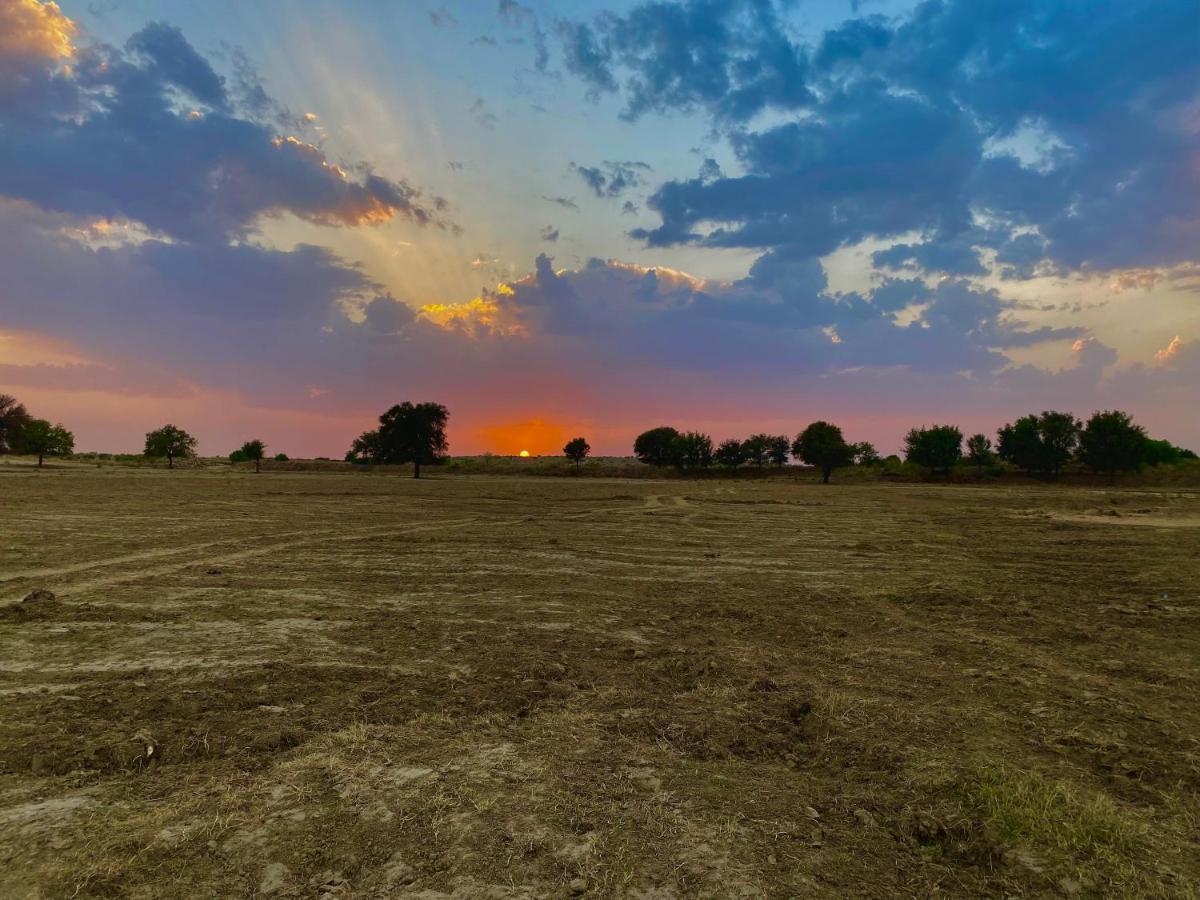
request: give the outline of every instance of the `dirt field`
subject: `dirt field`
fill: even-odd
[[[618,897],[1197,896],[1200,873],[1200,497],[1198,492],[772,482],[432,477],[420,481],[376,474],[267,474],[0,466],[0,897]],[[58,596],[19,602],[37,588]]]

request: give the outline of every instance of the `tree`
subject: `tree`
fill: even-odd
[[[711,437],[698,432],[686,432],[677,436],[675,443],[676,465],[688,468],[698,468],[711,466],[713,458],[713,447]]]
[[[583,461],[590,454],[590,446],[584,437],[577,437],[567,442],[563,449],[564,455],[575,463],[577,470]]]
[[[32,420],[24,405],[19,402],[15,397],[5,394],[0,394],[0,454],[15,452],[15,448],[20,444],[21,436],[25,428]]]
[[[854,457],[854,462],[860,466],[873,466],[879,464],[882,460],[873,444],[869,442],[859,442],[851,445]]]
[[[281,452],[274,455],[274,460],[277,462],[286,462],[290,460],[287,454]]]
[[[1133,423],[1130,414],[1115,410],[1094,413],[1079,434],[1079,456],[1081,461],[1090,468],[1108,472],[1111,478],[1118,471],[1134,470],[1139,469],[1145,459],[1148,439],[1144,428]]]
[[[1197,455],[1193,451],[1176,446],[1165,440],[1147,439],[1144,446],[1143,461],[1145,465],[1154,466],[1162,464],[1173,464],[1186,459],[1190,460],[1197,459]]]
[[[833,468],[849,465],[853,460],[853,449],[845,442],[840,427],[824,421],[818,421],[812,423],[798,435],[792,446],[792,454],[806,464],[819,468],[822,473],[824,483],[828,483]]]
[[[378,429],[366,432],[356,439],[346,457],[348,461],[383,464],[397,464],[412,463],[414,467],[414,478],[420,478],[420,465],[438,463],[446,454],[448,443],[445,433],[448,411],[442,404],[428,402],[416,404],[406,402],[392,407],[380,416]]]
[[[790,441],[786,436],[782,435],[771,436],[769,443],[768,456],[770,461],[773,465],[781,467],[787,464],[790,451]]]
[[[60,424],[53,424],[43,419],[31,419],[24,427],[20,437],[19,451],[31,455],[37,454],[38,466],[42,467],[45,456],[70,455],[74,449],[74,435]]]
[[[1076,445],[1081,424],[1071,414],[1052,411],[1046,411],[1039,415],[1029,414],[1003,427],[998,434],[998,452],[1001,458],[1027,471],[1048,474],[1056,478],[1062,466],[1070,457]]]
[[[144,456],[151,458],[167,458],[169,468],[173,468],[175,457],[184,458],[194,456],[197,440],[185,431],[169,423],[159,429],[146,433]]]
[[[993,458],[991,441],[987,436],[978,432],[967,439],[967,459],[977,467],[977,475],[982,477],[984,466],[990,464]]]
[[[906,460],[921,466],[948,474],[962,454],[962,433],[956,426],[944,425],[936,425],[928,427],[913,428],[906,437]]]
[[[646,431],[639,435],[635,440],[633,448],[634,454],[641,462],[658,467],[677,463],[677,448],[676,441],[680,433],[674,428],[663,426]]]
[[[243,459],[255,462],[255,469],[256,473],[260,471],[261,462],[264,457],[266,446],[262,440],[254,439],[244,443],[238,452],[242,455]]]
[[[743,443],[735,439],[729,439],[722,442],[716,449],[714,453],[714,460],[718,465],[732,470],[738,467],[745,461],[746,457]]]
[[[757,434],[748,438],[743,444],[743,448],[745,460],[756,467],[761,467],[766,464],[769,456],[771,436],[764,434]]]

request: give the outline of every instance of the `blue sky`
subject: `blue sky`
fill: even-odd
[[[850,435],[894,449],[908,424],[948,419],[985,432],[1031,409],[1127,407],[1157,434],[1200,445],[1194,408],[1200,375],[1200,16],[1193,2],[936,1],[924,3],[698,0],[610,3],[161,2],[0,0],[0,263],[11,276],[0,290],[0,388],[75,426],[83,444],[119,448],[165,417],[189,421],[212,453],[250,430],[295,452],[332,454],[394,399],[437,398],[451,406],[454,450],[547,451],[583,430],[601,450],[621,453],[637,430],[666,422],[729,436],[763,430],[794,431],[818,415],[844,422]]]

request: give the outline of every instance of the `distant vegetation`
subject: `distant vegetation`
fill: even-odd
[[[812,422],[793,438],[759,432],[744,439],[728,438],[716,443],[709,434],[661,425],[637,435],[632,447],[635,460],[654,469],[696,474],[715,468],[725,472],[781,470],[792,459],[817,470],[826,483],[836,470],[860,470],[863,476],[885,478],[994,476],[1010,469],[1053,481],[1067,468],[1108,475],[1197,461],[1196,453],[1152,437],[1123,410],[1097,411],[1085,422],[1059,410],[1031,413],[999,428],[995,441],[980,432],[965,438],[959,427],[947,424],[913,427],[904,438],[904,459],[894,455],[882,458],[871,442],[847,442],[839,425],[825,421]],[[403,402],[380,415],[379,427],[358,436],[345,456],[345,462],[362,465],[412,464],[414,477],[419,478],[422,466],[448,463],[453,471],[542,473],[579,473],[585,468],[610,475],[636,475],[623,458],[594,459],[586,437],[574,437],[563,446],[561,458],[569,467],[556,464],[553,457],[507,466],[492,454],[449,460],[446,426],[450,414],[442,404]],[[62,425],[33,417],[17,398],[0,393],[0,454],[36,455],[40,467],[46,457],[66,457],[74,454],[74,435]],[[176,460],[194,457],[198,440],[183,429],[170,424],[147,433],[141,457],[125,454],[84,454],[76,458],[127,463],[140,459],[165,460],[172,469]],[[256,473],[266,457],[266,442],[252,438],[228,456],[230,463],[254,462]],[[275,463],[290,463],[287,453],[274,454]]]

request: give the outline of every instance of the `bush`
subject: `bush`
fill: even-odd
[[[906,460],[922,467],[948,474],[962,456],[962,433],[956,426],[946,425],[935,425],[929,427],[913,428],[906,437]]]

